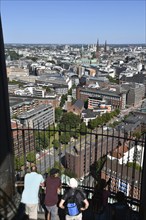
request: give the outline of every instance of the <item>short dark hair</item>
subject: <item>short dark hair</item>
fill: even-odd
[[[55,168],[52,168],[50,171],[50,176],[54,176],[56,174],[60,172],[59,169]]]
[[[31,166],[31,172],[37,172],[37,167],[38,166],[35,165]]]

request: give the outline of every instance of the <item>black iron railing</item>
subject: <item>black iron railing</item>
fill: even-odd
[[[22,179],[32,164],[37,163],[38,171],[43,174],[48,173],[51,167],[57,167],[61,170],[63,184],[66,184],[68,177],[76,177],[78,180],[80,185],[90,193],[92,193],[95,184],[101,177],[107,180],[110,178],[112,179],[110,188],[111,192],[111,198],[119,190],[124,192],[127,196],[129,203],[137,208],[139,206],[141,186],[141,182],[145,141],[145,134],[142,135],[137,139],[130,134],[117,131],[114,129],[104,131],[103,128],[99,128],[93,131],[89,130],[84,133],[79,130],[74,131],[75,135],[67,142],[68,136],[72,131],[65,131],[60,130],[54,126],[48,127],[48,129],[37,129],[27,128],[21,127],[18,123],[12,130],[14,153],[16,180]],[[64,134],[64,140],[60,135]]]

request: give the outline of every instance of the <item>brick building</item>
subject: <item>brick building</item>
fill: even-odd
[[[111,191],[115,192],[115,193],[119,190],[124,192],[127,196],[131,196],[134,198],[139,199],[140,197],[140,188],[138,188],[142,173],[141,170],[137,170],[132,167],[127,167],[127,165],[118,163],[117,160],[128,150],[127,146],[119,146],[119,151],[116,151],[117,147],[113,147],[113,146],[117,146],[117,142],[119,142],[119,138],[116,140],[109,139],[107,142],[106,138],[102,141],[104,142],[99,141],[98,143],[98,136],[97,139],[93,140],[92,143],[84,144],[81,149],[78,148],[74,146],[73,145],[72,149],[67,151],[65,155],[67,168],[77,175],[78,178],[80,178],[88,175],[90,171],[90,165],[99,160],[102,156],[106,155],[111,152],[118,158],[113,160],[112,160],[107,157],[106,161],[102,169],[101,174],[101,178],[103,178],[107,180],[110,178],[112,179],[111,184]],[[93,142],[96,142],[96,144],[93,145]]]
[[[113,149],[113,145],[117,146],[118,140],[116,140],[116,138],[113,140],[111,139],[107,141],[106,137],[102,142],[101,142],[98,135],[93,135],[92,140],[92,142],[87,142],[83,144],[81,144],[81,147],[77,146],[73,146],[72,148],[67,150],[65,154],[67,168],[73,172],[79,177],[86,175],[88,172],[89,174],[90,166],[94,161],[96,161],[104,155],[105,155]]]
[[[13,143],[14,151],[14,155],[16,156],[20,156],[24,155],[24,152],[27,152],[25,153],[32,151],[30,150],[34,150],[35,143],[34,142],[34,138],[33,131],[27,130],[28,129],[23,127],[24,129],[25,130],[20,130],[18,129],[22,129],[22,125],[21,124],[16,122],[17,121],[11,121],[12,133]],[[25,140],[24,138],[25,136]]]
[[[94,89],[83,87],[77,87],[77,99],[79,99],[83,101],[87,100],[90,97],[100,98],[105,100],[107,104],[112,106],[115,110],[117,108],[121,109],[124,109],[126,104],[126,92],[123,92],[125,91],[119,93],[115,91],[102,90],[98,89]]]
[[[24,98],[20,97],[11,97],[10,95],[10,108],[11,116],[16,116],[25,112],[26,111],[28,111],[37,107],[41,105],[47,105],[49,104],[53,106],[54,108],[59,107],[59,104],[60,102],[56,96],[57,95],[53,95],[51,96],[50,96],[46,98],[42,99],[43,98],[36,98],[38,99],[34,98],[34,99],[27,97],[28,98],[22,97]]]
[[[82,100],[78,100],[74,103],[72,105],[72,99],[70,95],[68,95],[68,100],[66,102],[66,108],[67,112],[71,112],[77,115],[81,115],[81,114],[84,109],[84,102]]]

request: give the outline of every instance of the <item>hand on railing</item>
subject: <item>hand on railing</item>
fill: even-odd
[[[15,183],[15,187],[17,187],[24,186],[24,182],[22,181],[18,181]]]

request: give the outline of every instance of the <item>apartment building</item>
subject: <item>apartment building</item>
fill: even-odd
[[[10,96],[10,107],[11,117],[19,115],[25,112],[35,108],[39,106],[44,104],[47,105],[52,105],[55,109],[55,107],[59,107],[60,102],[58,98],[55,94],[51,94],[44,98],[33,98],[27,97],[13,96],[15,97]]]
[[[31,152],[29,151],[34,150],[34,146],[35,146],[34,140],[33,131],[28,131],[26,127],[25,127],[17,121],[13,121],[15,120],[11,121],[12,135],[13,142],[14,154],[16,156],[21,156],[25,154],[23,153]],[[24,129],[25,130],[20,130],[18,129],[22,129],[22,126]],[[25,136],[25,140],[24,138]]]
[[[102,100],[98,98],[94,97],[89,97],[88,100],[88,109],[93,109],[93,110],[102,114],[107,112],[110,113],[111,111],[111,105],[107,105],[105,100]]]
[[[33,88],[33,95],[37,97],[45,97],[45,95],[46,91],[44,89],[38,88]]]
[[[117,108],[121,109],[124,109],[126,105],[126,93],[125,91],[118,93],[115,91],[102,90],[98,89],[93,89],[85,87],[77,87],[77,99],[81,99],[83,101],[87,100],[90,97],[97,98],[101,97],[100,98],[105,100],[107,104],[112,106],[114,110],[115,109]]]
[[[29,126],[31,128],[36,128],[42,129],[47,128],[47,127],[55,122],[55,113],[54,109],[51,105],[47,105],[43,104],[36,108],[23,113],[24,114],[18,115],[18,119],[20,120],[20,124],[21,123],[25,126]]]
[[[79,178],[87,174],[90,170],[90,166],[94,161],[99,159],[100,158],[104,155],[105,155],[113,149],[112,145],[116,146],[117,144],[117,142],[116,137],[112,142],[112,139],[107,142],[106,138],[105,140],[102,144],[101,141],[98,140],[98,137],[93,135],[92,140],[92,142],[88,141],[82,144],[80,148],[76,146],[76,147],[74,146],[70,149],[66,151],[65,155],[67,168],[76,174]]]
[[[127,89],[127,105],[131,106],[135,106],[139,104],[139,100],[140,102],[145,96],[145,86],[144,84],[134,83],[124,83],[126,84],[122,84],[122,89],[123,87],[126,91]]]
[[[32,98],[30,99],[24,99],[24,102],[23,99],[19,99],[19,97],[10,97],[10,109],[11,117],[16,116],[23,113],[24,112],[36,107],[38,105]]]

